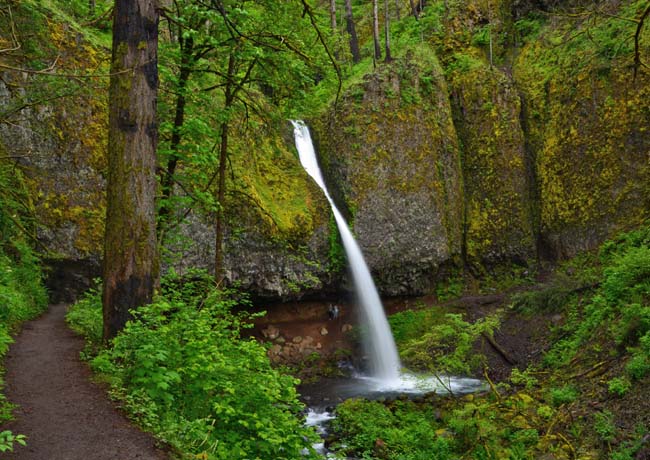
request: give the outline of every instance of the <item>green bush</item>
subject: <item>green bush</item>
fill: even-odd
[[[208,459],[284,459],[311,458],[300,453],[309,447],[315,436],[313,430],[304,427],[299,414],[303,407],[297,399],[296,380],[272,368],[264,347],[252,339],[244,339],[239,335],[249,316],[231,313],[241,303],[237,293],[212,291],[206,296],[198,296],[198,289],[172,283],[167,285],[167,296],[134,312],[134,318],[113,341],[111,348],[103,350],[91,363],[93,368],[108,378],[116,395],[124,400],[127,409],[143,427],[184,452],[206,455]],[[99,329],[91,322],[100,320],[100,303],[95,292],[95,299],[85,298],[80,308],[75,307],[69,320],[87,336],[94,337]],[[178,289],[171,293],[168,287],[176,285]]]
[[[365,458],[412,460],[444,460],[453,458],[449,439],[441,434],[436,433],[435,416],[432,410],[423,410],[410,401],[394,401],[390,408],[380,402],[352,399],[346,401],[337,407],[337,417],[331,425],[339,440],[335,447],[348,455],[352,454]]]
[[[623,377],[616,377],[611,379],[608,383],[608,390],[609,392],[618,396],[623,396],[630,390],[631,386],[631,382],[627,378]]]
[[[102,336],[103,332],[102,325],[103,320],[102,315],[101,294],[99,289],[91,289],[77,302],[69,308],[66,317],[66,321],[72,330],[86,339],[86,351],[95,350],[97,353],[102,343]]]
[[[490,335],[498,327],[499,321],[497,316],[486,317],[474,323],[465,322],[460,314],[444,314],[436,324],[430,325],[422,335],[403,344],[399,352],[405,365],[418,369],[433,371],[437,373],[448,374],[461,374],[468,375],[480,368],[484,361],[484,355],[474,352],[474,343],[484,334]]]
[[[578,395],[578,390],[573,386],[568,385],[558,388],[551,388],[549,393],[550,399],[553,405],[557,407],[563,404],[567,404],[573,402],[577,399]]]
[[[609,443],[614,440],[617,433],[616,427],[614,423],[614,418],[613,414],[609,411],[602,411],[594,414],[594,429],[598,435],[601,441]]]

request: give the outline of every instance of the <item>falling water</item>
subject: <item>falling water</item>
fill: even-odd
[[[310,134],[306,125],[299,121],[293,121],[295,141],[301,163],[309,175],[313,178],[323,191],[330,203],[348,259],[357,295],[362,308],[363,318],[368,328],[367,340],[364,345],[369,356],[372,376],[387,382],[398,382],[400,378],[400,370],[401,366],[392,334],[384,312],[382,304],[371,276],[360,249],[349,229],[345,220],[336,207],[326,188],[317,160]]]

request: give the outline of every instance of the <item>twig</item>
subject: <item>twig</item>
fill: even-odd
[[[21,48],[21,45],[17,38],[15,30],[15,26],[10,5],[8,5],[9,18],[11,29],[11,34],[13,43],[15,44],[14,47],[0,50],[0,53],[4,53],[13,51],[17,50]]]
[[[567,438],[561,433],[559,431],[557,434],[558,438],[559,437],[564,441],[569,448],[571,452],[572,456],[572,458],[577,458],[576,452],[574,448]]]
[[[487,372],[487,367],[484,367],[483,371],[483,375],[486,380],[488,383],[492,391],[496,396],[499,401],[501,400],[501,396],[496,387],[490,378]]]
[[[582,377],[593,372],[599,371],[604,365],[609,364],[610,361],[603,361],[598,363],[589,369],[580,373],[570,376],[569,379],[574,379]],[[604,368],[601,372],[605,372],[608,368]],[[598,374],[593,374],[596,375]]]
[[[642,62],[640,56],[640,34],[644,25],[645,20],[650,13],[650,5],[646,7],[646,8],[639,19],[638,22],[634,37],[635,44],[634,61],[634,82],[637,76],[638,70],[641,66],[646,66]]]

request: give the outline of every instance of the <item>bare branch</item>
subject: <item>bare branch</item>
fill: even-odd
[[[634,37],[635,48],[634,55],[634,80],[636,80],[637,75],[639,67],[647,67],[641,62],[640,51],[640,34],[644,25],[646,19],[650,13],[650,5],[648,5],[642,14],[638,21],[638,22]]]

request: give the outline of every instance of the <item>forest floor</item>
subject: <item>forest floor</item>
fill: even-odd
[[[14,453],[1,454],[2,459],[13,460],[125,460],[129,459],[156,460],[169,458],[168,454],[156,447],[154,439],[136,428],[121,414],[107,398],[105,389],[91,382],[91,370],[78,358],[85,342],[69,329],[65,322],[66,305],[53,305],[40,318],[24,324],[22,330],[11,347],[6,362],[6,393],[10,402],[19,405],[14,412],[15,420],[2,428],[27,436],[27,447],[17,446]]]

